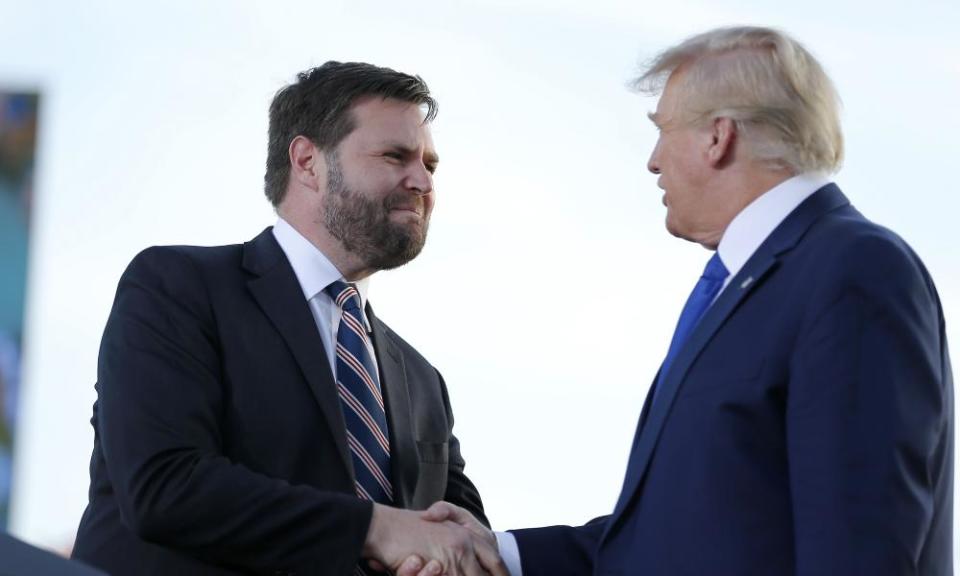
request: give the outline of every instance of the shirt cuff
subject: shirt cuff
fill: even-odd
[[[494,532],[497,542],[499,552],[511,576],[522,576],[522,572],[519,549],[515,537],[511,534],[507,532]]]

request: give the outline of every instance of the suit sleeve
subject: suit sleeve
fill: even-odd
[[[449,502],[467,510],[482,523],[489,528],[490,524],[484,513],[482,502],[477,489],[465,473],[465,461],[461,454],[459,441],[453,433],[454,418],[446,385],[442,377],[438,373],[449,429],[448,452],[448,468],[447,483],[443,500]]]
[[[141,253],[123,274],[102,341],[98,368],[99,408],[98,425],[106,465],[125,525],[141,538],[211,561],[255,573],[285,572],[328,575],[349,574],[358,558],[371,517],[371,506],[351,496],[317,490],[260,474],[224,458],[220,422],[228,399],[220,368],[220,355],[213,314],[203,281],[189,256],[171,248],[154,248]]]
[[[840,278],[838,282],[811,280],[814,306],[810,311],[791,358],[786,420],[789,466],[795,528],[796,575],[861,574],[882,575],[939,574],[941,569],[923,565],[924,558],[949,558],[952,487],[953,395],[942,313],[934,287],[916,257],[897,239],[876,235],[860,240],[824,271],[822,278]]]
[[[586,525],[577,527],[565,526],[555,526],[509,531],[516,539],[519,551],[523,576],[580,576],[594,574],[594,560],[600,539],[604,532],[609,516],[595,519]]]

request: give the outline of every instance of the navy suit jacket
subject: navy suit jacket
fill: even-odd
[[[121,279],[100,348],[89,503],[80,524],[73,555],[114,575],[308,574],[312,576],[345,576],[352,574],[368,529],[372,505],[355,497],[352,466],[341,408],[329,361],[304,295],[286,257],[269,228],[247,244],[216,247],[155,247],[138,254]],[[486,523],[477,491],[465,475],[445,385],[436,369],[368,310],[390,431],[392,478],[397,506],[418,509],[442,499],[463,506]]]
[[[870,576],[899,575],[938,576],[952,574],[953,389],[942,310],[933,282],[917,256],[897,235],[865,219],[833,184],[818,190],[790,214],[754,254],[708,310],[667,373],[654,404],[644,408],[632,448],[622,491],[613,513],[582,527],[551,527],[515,531],[525,576],[703,576]]]

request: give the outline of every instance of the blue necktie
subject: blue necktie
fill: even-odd
[[[358,292],[354,286],[337,280],[327,287],[326,291],[343,311],[337,334],[336,355],[336,380],[346,426],[348,445],[351,452],[355,475],[355,488],[358,496],[363,499],[386,504],[392,503],[393,497],[390,476],[390,451],[389,436],[382,395],[377,374],[367,346],[367,335]]]
[[[701,277],[696,284],[683,309],[678,322],[666,357],[662,364],[654,391],[653,401],[655,403],[662,383],[670,369],[675,358],[694,329],[719,292],[729,272],[724,265],[717,252],[708,261]]]

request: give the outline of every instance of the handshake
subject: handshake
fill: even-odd
[[[437,502],[427,510],[420,512],[398,509],[374,503],[373,514],[362,554],[372,568],[401,576],[510,576],[499,554],[494,534],[479,522],[467,511],[447,502]]]

